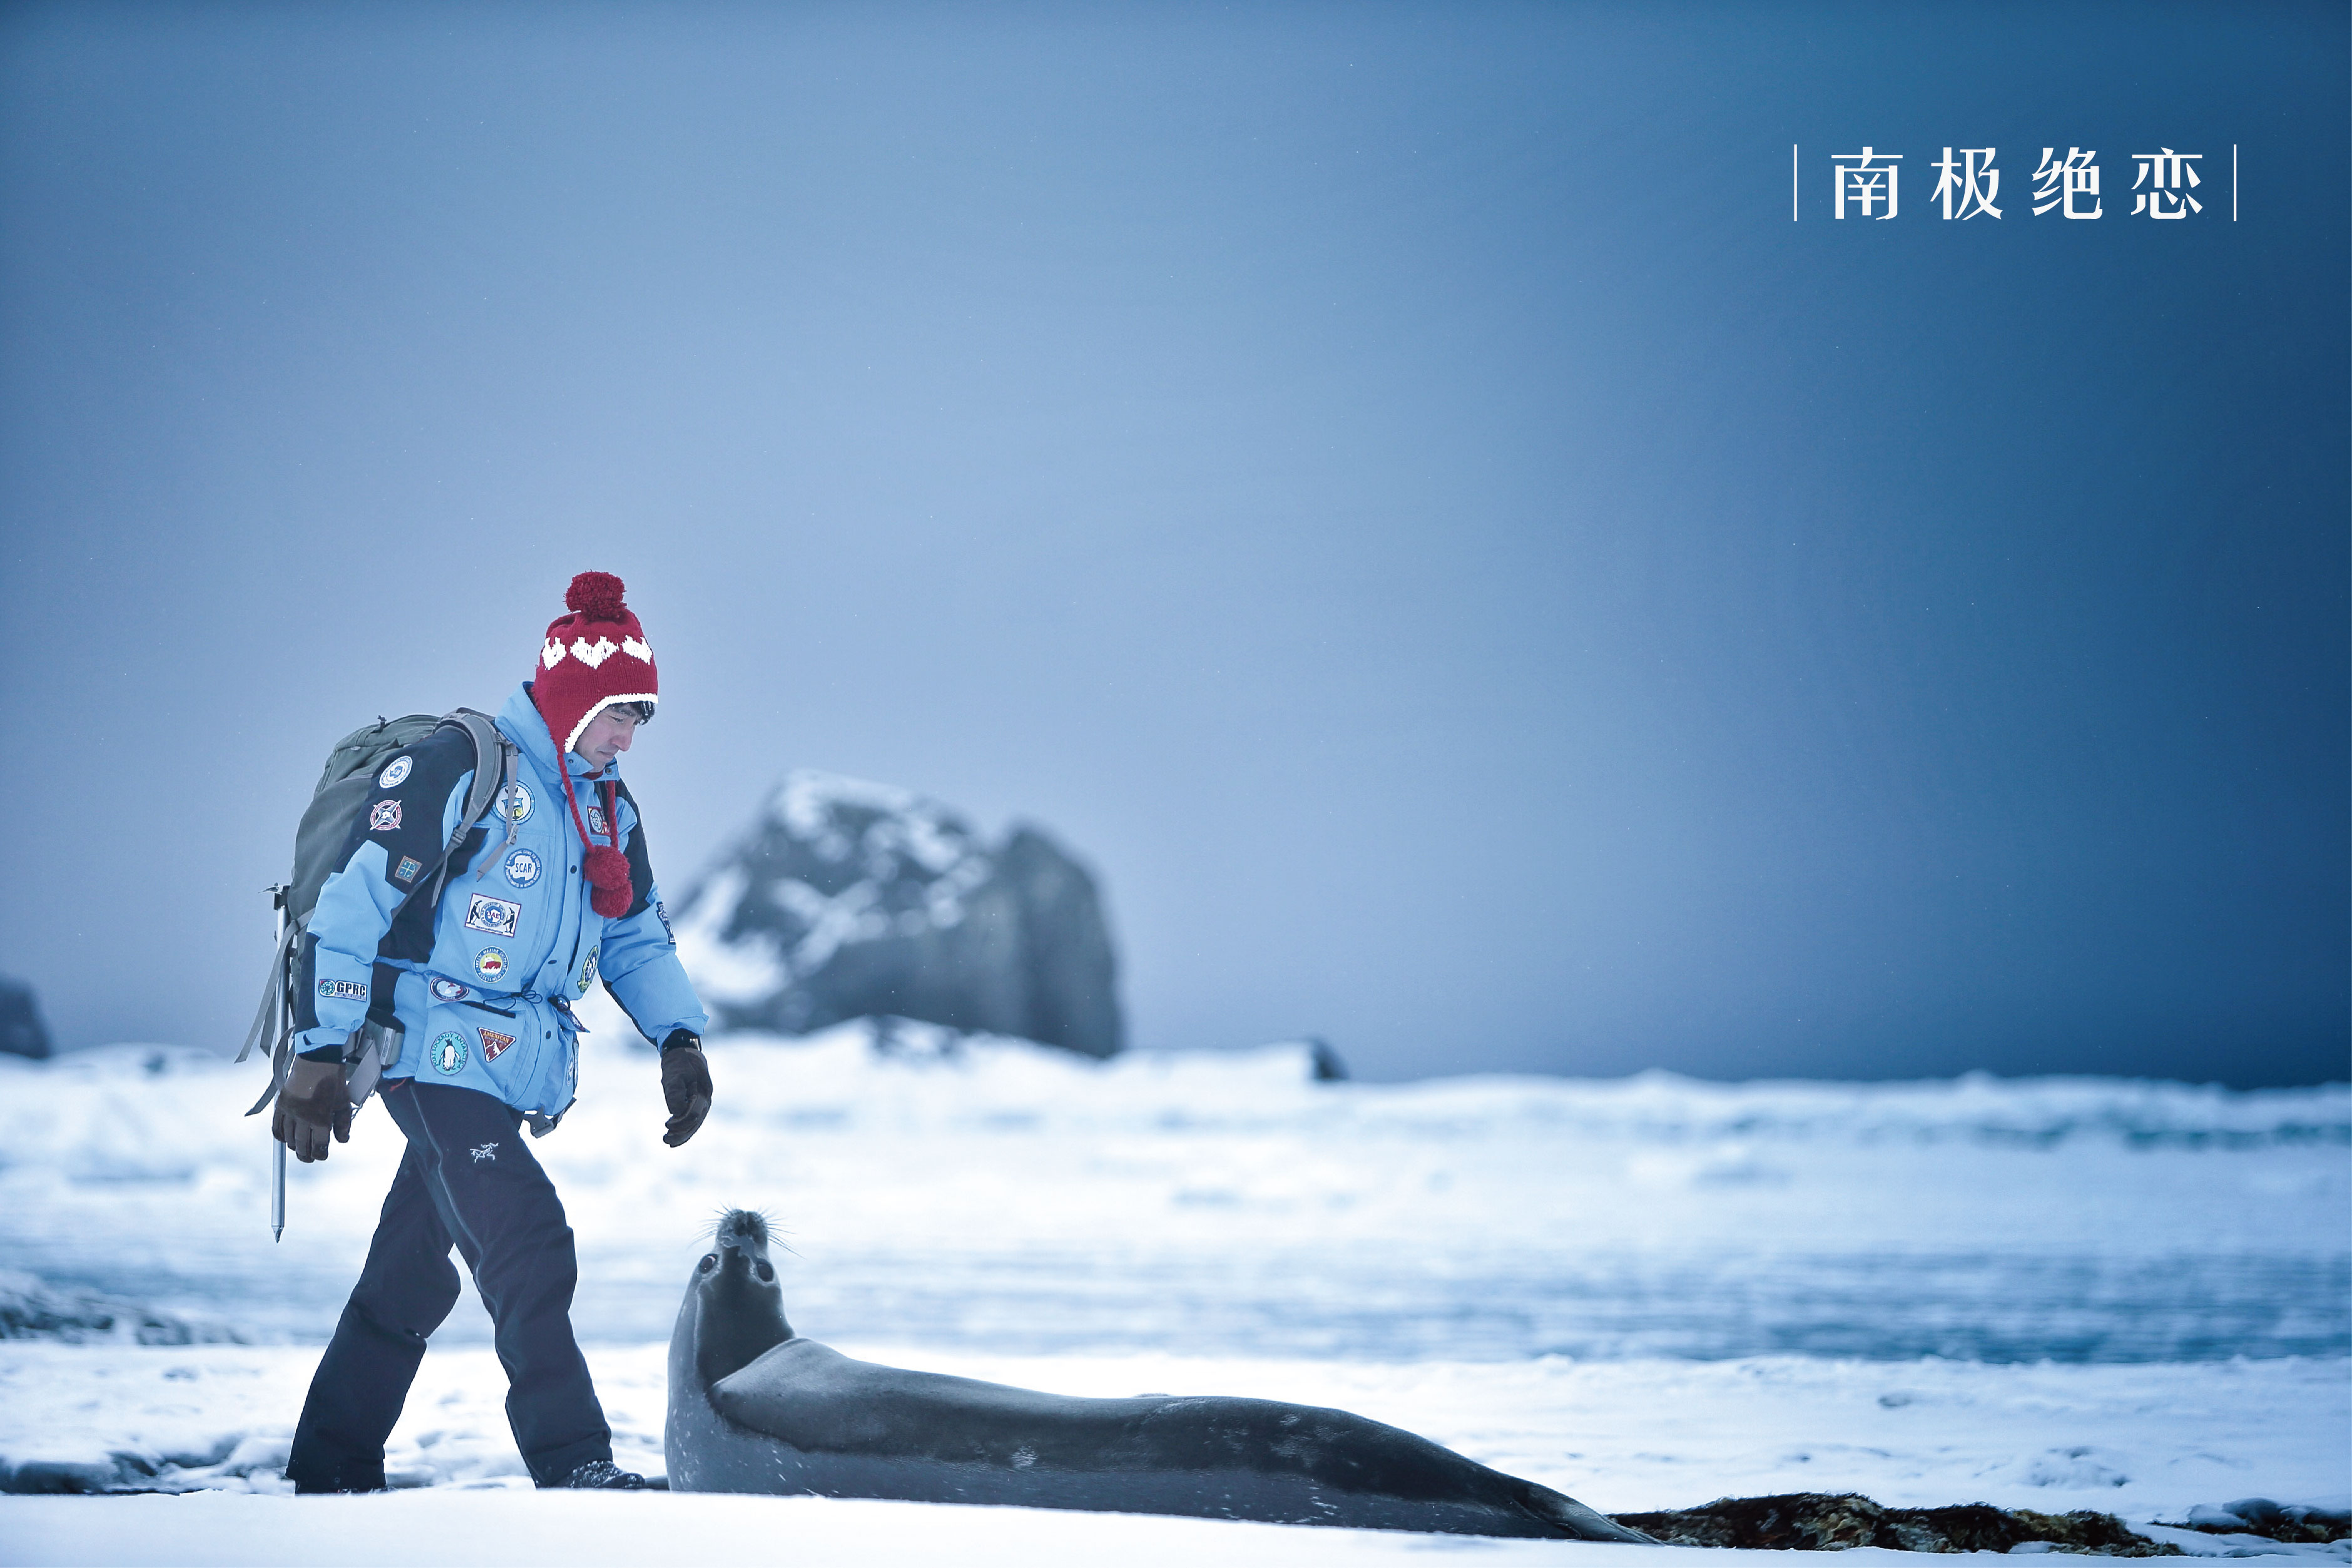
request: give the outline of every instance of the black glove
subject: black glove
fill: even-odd
[[[669,1114],[663,1141],[674,1149],[689,1140],[702,1124],[711,1107],[713,1086],[699,1039],[687,1029],[675,1030],[663,1044],[660,1059],[662,1088]]]
[[[298,1056],[289,1064],[288,1077],[273,1105],[272,1134],[305,1163],[327,1159],[330,1150],[329,1132],[336,1142],[349,1142],[352,1111],[345,1085],[345,1070],[340,1062],[310,1060]]]

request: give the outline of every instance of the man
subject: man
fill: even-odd
[[[577,1273],[573,1237],[551,1184],[518,1134],[551,1131],[575,1098],[579,1027],[570,1007],[599,977],[642,1032],[660,1043],[668,1145],[683,1145],[708,1115],[712,1087],[698,1037],[709,1023],[677,956],[633,802],[616,764],[658,699],[654,655],[615,576],[584,572],[567,592],[568,613],[550,625],[532,675],[506,702],[495,723],[520,755],[488,816],[452,852],[438,899],[411,898],[462,818],[473,768],[501,766],[498,754],[478,759],[464,730],[445,725],[385,764],[318,898],[299,963],[296,1058],[278,1100],[273,1130],[304,1162],[325,1158],[351,1127],[342,1047],[374,1005],[401,1025],[397,1058],[383,1068],[382,1101],[408,1141],[363,1268],[310,1386],[287,1468],[299,1492],[382,1489],[383,1450],[426,1344],[460,1294],[450,1247],[460,1252],[492,1317],[512,1434],[540,1487],[640,1488],[644,1480],[613,1464],[610,1434],[568,1319]]]

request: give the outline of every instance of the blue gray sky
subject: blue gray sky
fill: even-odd
[[[618,572],[660,655],[666,701],[629,764],[666,890],[681,892],[789,767],[817,766],[920,788],[992,827],[1040,821],[1105,879],[1138,1045],[1196,1049],[1320,1033],[1373,1078],[1490,1069],[1860,1077],[2092,1071],[2270,1084],[2347,1076],[2347,26],[2342,5],[1449,4],[16,5],[0,14],[0,602],[15,720],[0,756],[0,969],[32,980],[60,1040],[235,1041],[261,979],[274,881],[327,746],[368,716],[500,700],[579,569]],[[1831,155],[1870,146],[1904,159],[1895,220],[1834,219]],[[2200,153],[2203,211],[2176,223],[2133,216],[2136,152]],[[2000,217],[1941,218],[1932,166],[1946,147],[1993,146]],[[2032,215],[2042,147],[2095,150],[2104,216]]]

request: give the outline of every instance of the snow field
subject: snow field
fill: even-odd
[[[1352,1408],[1617,1512],[1784,1491],[1862,1491],[1891,1505],[2098,1509],[2140,1523],[2250,1495],[2340,1501],[2352,1468],[2352,1089],[2255,1093],[2100,1080],[1708,1085],[1656,1075],[1607,1083],[1495,1077],[1402,1085],[1310,1084],[1302,1048],[1094,1063],[1023,1045],[901,1028],[888,1051],[861,1025],[799,1042],[736,1036],[711,1042],[719,1105],[692,1144],[664,1149],[654,1063],[604,1018],[589,1042],[579,1104],[553,1137],[528,1142],[563,1194],[583,1256],[576,1319],[626,1465],[659,1473],[664,1343],[703,1234],[723,1206],[761,1206],[778,1223],[786,1306],[798,1331],[858,1356],[1074,1394],[1228,1392]],[[294,1170],[285,1244],[268,1242],[267,1134],[241,1114],[263,1076],[191,1049],[122,1047],[37,1065],[0,1059],[0,1268],[60,1292],[102,1291],[255,1342],[138,1345],[122,1327],[81,1344],[0,1341],[0,1463],[202,1490],[167,1499],[0,1498],[0,1562],[642,1561],[700,1545],[786,1551],[804,1562],[1337,1561],[1427,1550],[1608,1552],[1636,1549],[871,1502],[532,1494],[507,1433],[486,1318],[470,1293],[436,1339],[389,1452],[394,1495],[349,1500],[271,1498],[309,1374],[359,1263],[402,1144],[374,1107],[325,1166]],[[2182,1533],[2192,1551],[2276,1552],[2269,1542]]]
[[[1706,1363],[1365,1363],[1132,1356],[989,1357],[850,1344],[853,1354],[1082,1394],[1234,1390],[1345,1406],[1425,1433],[1464,1452],[1616,1512],[1793,1490],[1860,1490],[1900,1507],[1978,1500],[2046,1511],[2093,1507],[2140,1524],[2261,1486],[2275,1495],[2315,1499],[2341,1493],[2352,1382],[2343,1363],[2244,1362],[2184,1366],[2011,1366],[1772,1360]],[[0,1563],[316,1563],[326,1542],[336,1563],[677,1562],[684,1550],[756,1543],[808,1563],[921,1562],[1339,1563],[1442,1550],[1589,1555],[1639,1550],[1149,1518],[801,1499],[615,1497],[532,1493],[504,1428],[502,1377],[489,1351],[473,1346],[429,1352],[389,1452],[395,1485],[435,1489],[355,1500],[225,1496],[284,1490],[278,1470],[316,1353],[309,1348],[218,1346],[100,1349],[20,1343],[0,1347],[0,1455],[105,1467],[127,1446],[162,1468],[161,1485],[211,1488],[175,1499],[0,1498]],[[622,1461],[658,1473],[664,1390],[661,1345],[590,1350]],[[2352,1551],[2161,1531],[2196,1551],[2352,1560]]]
[[[2297,1501],[2342,1493],[2352,1431],[2352,1365],[2315,1360],[2078,1367],[1814,1360],[1366,1363],[1150,1354],[1008,1356],[845,1342],[835,1347],[866,1359],[1069,1394],[1235,1393],[1349,1409],[1425,1435],[1480,1461],[1552,1487],[1612,1513],[1696,1506],[1719,1497],[1856,1489],[1895,1507],[1975,1501],[2053,1513],[2086,1507],[2146,1522],[2256,1492]],[[113,1454],[137,1454],[165,1487],[273,1491],[317,1352],[312,1347],[187,1346],[98,1349],[19,1342],[0,1345],[0,1460],[114,1470]],[[528,1484],[505,1425],[503,1375],[487,1347],[436,1348],[428,1352],[386,1458],[396,1488]],[[663,1473],[664,1344],[588,1347],[621,1462],[652,1475]]]

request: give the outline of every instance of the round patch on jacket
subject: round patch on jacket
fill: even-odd
[[[534,803],[529,787],[519,780],[502,786],[498,798],[498,809],[514,823],[519,824],[527,820],[531,814]]]
[[[509,856],[503,864],[504,875],[513,887],[526,888],[535,884],[541,875],[541,866],[539,858],[532,851],[518,848]]]
[[[596,976],[598,959],[601,944],[592,947],[583,961],[577,984],[578,994],[584,997]]]
[[[445,1076],[456,1076],[466,1067],[469,1053],[465,1037],[457,1031],[443,1032],[435,1038],[430,1054],[430,1059],[436,1070]]]
[[[398,756],[383,769],[378,778],[379,787],[385,790],[394,789],[403,783],[411,773],[413,766],[412,759],[405,755]]]
[[[478,975],[487,980],[495,980],[502,976],[507,965],[506,958],[502,951],[493,946],[482,950],[475,961],[474,966]]]
[[[401,801],[395,800],[384,800],[374,804],[371,808],[369,820],[371,832],[390,832],[401,828],[403,816]]]
[[[456,981],[436,977],[429,982],[428,990],[436,999],[445,1002],[456,1002],[465,999],[469,994],[468,988]]]

